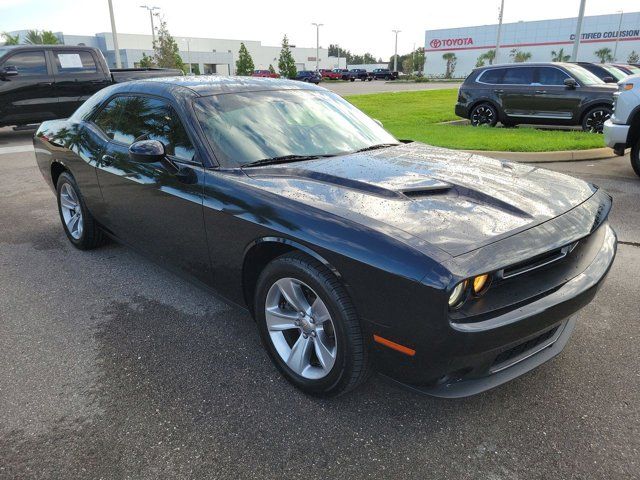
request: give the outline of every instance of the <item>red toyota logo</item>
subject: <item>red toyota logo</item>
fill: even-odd
[[[438,39],[434,39],[430,42],[430,46],[435,49],[440,48],[442,44],[442,41]]]

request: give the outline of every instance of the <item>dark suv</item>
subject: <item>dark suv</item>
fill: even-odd
[[[528,63],[523,64],[500,65],[484,67],[473,70],[460,88],[455,111],[456,115],[469,119],[474,126],[482,125],[495,126],[499,120],[504,126],[513,126],[517,124],[580,125],[586,131],[601,133],[605,121],[612,115],[613,95],[617,90],[617,86],[607,84],[580,66],[567,63]]]

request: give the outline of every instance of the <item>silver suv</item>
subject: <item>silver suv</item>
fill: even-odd
[[[603,130],[606,145],[614,149],[615,154],[624,155],[626,149],[631,147],[631,164],[636,174],[640,177],[640,73],[626,78],[618,84],[618,91],[614,95],[614,111],[610,119],[605,122]]]

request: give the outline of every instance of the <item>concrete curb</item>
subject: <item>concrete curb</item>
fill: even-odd
[[[565,151],[545,152],[516,152],[494,151],[464,150],[460,150],[468,153],[475,154],[501,160],[505,160],[526,163],[539,163],[562,162],[603,160],[617,157],[610,148],[598,148],[596,149]]]

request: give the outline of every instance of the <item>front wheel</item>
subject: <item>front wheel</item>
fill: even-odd
[[[334,396],[350,391],[365,380],[368,370],[368,355],[359,321],[348,294],[335,276],[320,263],[302,254],[289,254],[273,260],[261,274],[257,284],[254,309],[262,342],[275,365],[288,381],[306,393],[321,396]]]
[[[633,169],[636,175],[640,176],[640,137],[632,147],[630,155],[631,163]]]
[[[497,112],[494,106],[488,103],[484,103],[479,105],[475,106],[471,112],[470,119],[472,126],[486,126],[493,127],[497,124],[498,118]]]
[[[582,129],[587,132],[603,134],[604,123],[610,118],[612,113],[612,109],[608,107],[600,106],[602,107],[596,107],[588,111],[583,120],[582,125]]]

